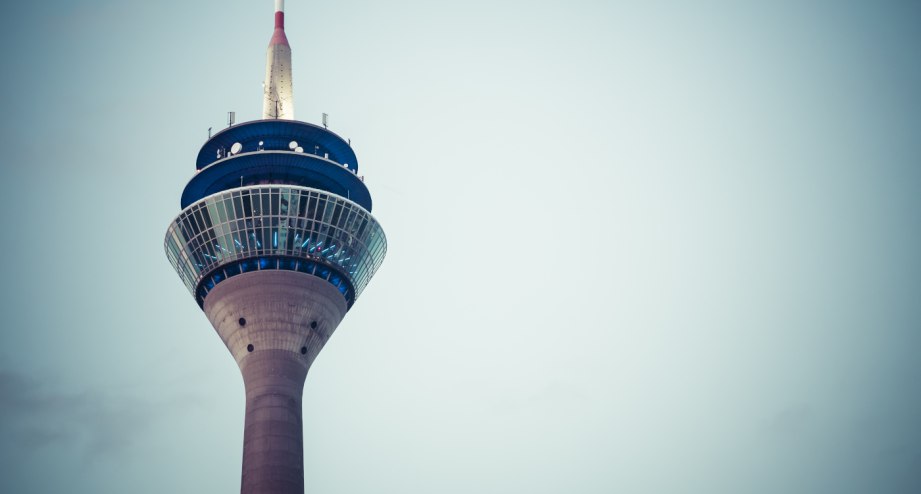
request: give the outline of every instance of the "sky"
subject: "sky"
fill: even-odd
[[[921,135],[921,4],[908,1],[603,1],[597,0],[287,1],[297,118],[316,124],[328,112],[330,129],[351,140],[390,246],[384,264],[311,368],[303,394],[305,478],[310,493],[816,493],[921,493]],[[209,127],[220,130],[233,110],[239,122],[259,118],[265,53],[272,29],[272,1],[184,1],[49,0],[4,3],[0,11],[0,148],[3,273],[0,361],[0,492],[73,494],[237,492],[240,481],[245,393],[237,366],[167,261],[162,242]]]

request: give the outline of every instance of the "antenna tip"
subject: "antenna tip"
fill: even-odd
[[[275,0],[275,11],[278,12],[284,12],[284,0]]]

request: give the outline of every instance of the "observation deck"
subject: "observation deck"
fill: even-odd
[[[383,230],[370,213],[372,204],[370,194],[358,172],[357,158],[347,141],[324,128],[309,123],[287,120],[258,120],[232,126],[214,135],[201,147],[196,162],[196,174],[185,187],[181,200],[183,210],[171,224],[166,235],[165,248],[169,260],[201,307],[210,291],[221,282],[242,273],[266,270],[296,271],[321,278],[336,287],[350,308],[382,263],[386,250],[386,240]]]

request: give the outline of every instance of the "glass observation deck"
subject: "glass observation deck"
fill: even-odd
[[[386,238],[381,227],[368,211],[348,199],[313,188],[277,185],[262,185],[237,188],[208,196],[186,208],[171,224],[166,235],[165,248],[169,260],[199,304],[203,304],[208,292],[225,279],[247,272],[270,269],[298,271],[325,279],[342,293],[350,308],[383,261],[386,251]]]

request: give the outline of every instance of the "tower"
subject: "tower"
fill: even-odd
[[[268,49],[262,119],[233,125],[209,138],[196,156],[196,172],[181,194],[181,214],[170,224],[165,240],[166,255],[238,364],[245,384],[246,402],[241,493],[304,493],[302,403],[304,380],[313,361],[383,261],[386,250],[385,232],[371,215],[371,196],[358,172],[357,158],[349,143],[324,127],[294,120],[290,49],[284,32],[284,0],[275,0],[275,29]]]

